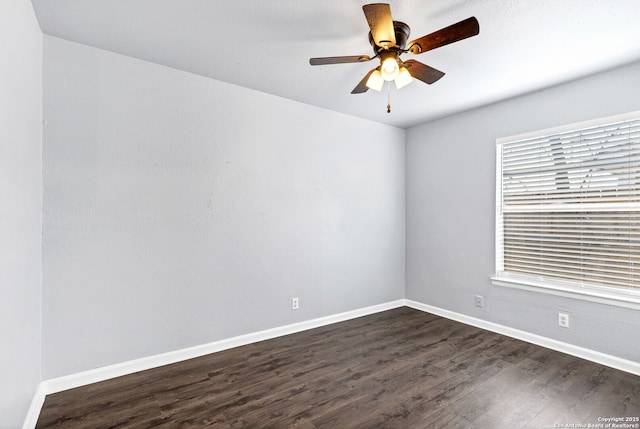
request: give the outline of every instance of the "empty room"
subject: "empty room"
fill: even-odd
[[[0,349],[0,429],[91,428],[509,428],[640,428],[640,1],[586,2],[582,0],[368,1],[96,0],[2,0],[0,7]]]

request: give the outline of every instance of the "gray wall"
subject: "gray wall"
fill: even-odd
[[[44,264],[43,327],[44,378],[49,378],[403,298],[404,290],[405,212],[404,203],[404,130],[358,119],[112,53],[46,36],[44,94],[45,139],[44,146]],[[292,312],[290,299],[299,296],[301,308]]]
[[[640,62],[631,65],[566,84],[417,126],[407,131],[406,157],[407,239],[406,298],[427,304],[635,361],[640,361],[640,343],[628,334],[640,332],[640,311],[491,285],[490,280],[495,268],[495,138],[611,115],[640,110]],[[558,328],[557,314],[560,310],[571,316],[571,329]],[[486,303],[485,308],[474,307],[475,294],[484,295]]]
[[[40,379],[41,357],[41,224],[42,108],[42,36],[29,0],[1,0],[0,5],[0,294],[0,428],[13,428],[21,426]]]

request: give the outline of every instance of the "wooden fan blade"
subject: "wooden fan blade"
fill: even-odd
[[[451,43],[456,42],[475,35],[479,34],[479,23],[475,17],[471,17],[467,19],[412,41],[409,44],[409,51],[413,54],[419,54]]]
[[[396,41],[393,21],[389,4],[376,3],[372,4],[363,5],[363,10],[370,28],[373,39],[376,45],[383,48],[387,48],[396,45]]]
[[[404,61],[404,65],[407,69],[411,75],[411,76],[428,84],[432,84],[437,81],[445,75],[445,73],[422,63],[414,60],[408,60]]]
[[[376,69],[375,67],[374,69],[370,70],[365,76],[351,92],[351,94],[355,94],[367,92],[369,88],[366,85],[367,82],[370,76]]]
[[[344,56],[330,57],[310,58],[309,63],[312,65],[316,65],[339,64],[348,63],[365,62],[371,60],[370,56],[363,55],[355,56]]]

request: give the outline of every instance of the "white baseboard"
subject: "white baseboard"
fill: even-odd
[[[640,363],[631,361],[512,328],[412,300],[403,299],[395,301],[288,325],[205,344],[147,357],[52,379],[41,382],[35,394],[22,429],[34,429],[46,395],[129,374],[166,365],[249,344],[340,322],[400,307],[406,306],[473,326],[588,360],[633,374],[640,375]]]
[[[21,429],[32,429],[36,426],[39,415],[45,400],[46,394],[44,388],[43,383],[40,383],[33,398],[23,425]]]
[[[253,343],[291,334],[396,308],[405,306],[405,299],[399,300],[332,315],[261,331],[218,341],[129,361],[48,380],[41,382],[33,400],[22,429],[34,429],[46,395],[150,369]]]
[[[404,306],[404,300],[395,301],[319,318],[256,332],[222,340],[138,359],[48,380],[43,382],[45,394],[50,394],[121,376],[178,362],[233,348],[311,329]]]
[[[624,359],[600,352],[563,342],[505,326],[433,306],[410,300],[405,300],[406,306],[490,331],[504,335],[564,353],[600,364],[640,376],[640,363]]]

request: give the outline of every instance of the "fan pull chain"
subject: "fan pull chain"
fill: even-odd
[[[391,111],[390,99],[391,87],[391,83],[389,80],[388,85],[388,100],[387,109],[387,113],[390,113]]]

